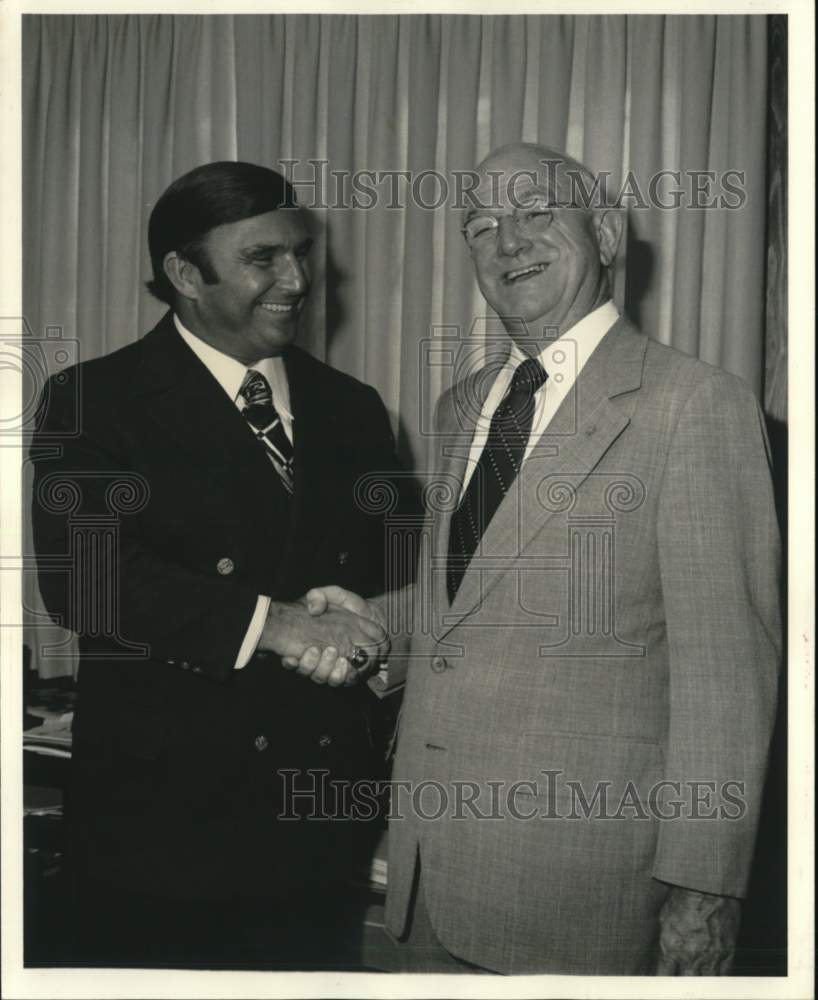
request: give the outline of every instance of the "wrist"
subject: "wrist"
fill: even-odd
[[[292,655],[294,617],[298,614],[299,605],[295,603],[284,602],[271,600],[269,606],[259,642],[258,649],[283,655]]]

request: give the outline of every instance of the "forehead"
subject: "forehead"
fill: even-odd
[[[563,161],[537,156],[527,151],[523,154],[492,157],[483,162],[477,172],[477,183],[471,197],[467,196],[465,206],[467,215],[477,211],[509,211],[538,194],[545,196],[551,203],[569,200],[570,186]]]
[[[236,250],[259,246],[291,248],[303,242],[309,235],[305,218],[300,208],[282,208],[216,227],[207,233],[207,241],[213,249]]]

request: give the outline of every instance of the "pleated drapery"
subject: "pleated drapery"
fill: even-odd
[[[313,287],[300,334],[302,347],[376,387],[387,403],[406,463],[424,470],[430,458],[429,423],[433,404],[452,379],[451,365],[429,363],[429,338],[479,333],[494,321],[477,288],[452,204],[454,172],[468,170],[494,146],[519,139],[563,148],[596,171],[607,171],[613,191],[633,178],[644,196],[657,172],[679,170],[690,202],[690,171],[715,172],[714,195],[726,171],[740,171],[741,207],[665,209],[629,198],[628,240],[615,273],[616,297],[647,334],[741,375],[762,396],[764,364],[767,83],[767,18],[760,16],[465,16],[425,15],[25,16],[23,42],[24,310],[34,334],[58,326],[88,359],[133,341],[155,323],[164,309],[143,287],[150,274],[145,231],[152,204],[171,180],[199,163],[238,158],[271,166],[292,160],[293,177],[319,182],[299,188],[302,202],[316,192]],[[350,178],[357,171],[394,172],[392,184],[377,184],[377,204],[366,209],[366,177],[358,173],[358,208],[351,204]],[[448,198],[431,210],[441,193],[439,177],[449,182]],[[38,598],[32,581],[27,601],[36,610]],[[674,182],[668,177],[660,190],[666,201]]]

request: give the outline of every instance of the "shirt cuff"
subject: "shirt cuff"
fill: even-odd
[[[269,609],[271,598],[260,594],[258,598],[255,610],[233,668],[239,670],[245,667],[254,654],[262,633]]]

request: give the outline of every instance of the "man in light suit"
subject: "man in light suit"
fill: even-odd
[[[429,512],[430,552],[417,571],[415,630],[395,760],[386,919],[413,970],[602,974],[724,974],[735,947],[741,897],[746,894],[776,700],[781,641],[778,602],[779,547],[763,418],[752,392],[737,378],[649,339],[616,311],[607,278],[621,238],[622,216],[587,199],[595,180],[585,167],[552,149],[522,144],[500,148],[485,160],[462,227],[481,290],[509,335],[499,356],[494,345],[485,370],[457,380],[437,406],[438,463],[431,498],[450,497]],[[315,614],[335,605],[370,614],[379,609],[336,587],[307,595]]]
[[[34,535],[43,597],[54,618],[79,635],[80,658],[70,794],[67,802],[77,938],[71,957],[79,964],[334,967],[355,962],[355,940],[364,920],[349,887],[357,863],[365,862],[372,833],[364,823],[319,822],[334,812],[312,772],[335,780],[379,777],[372,695],[351,662],[373,666],[388,649],[381,627],[340,608],[319,619],[310,616],[301,597],[309,587],[330,579],[370,595],[384,589],[383,524],[355,502],[355,482],[368,471],[397,468],[389,420],[377,392],[300,351],[293,343],[309,286],[310,229],[287,181],[274,171],[248,163],[220,162],[199,167],[175,181],[154,205],[149,227],[154,292],[169,308],[154,330],[112,354],[77,366],[51,379],[43,394],[35,443]],[[287,656],[303,658],[296,672],[284,668]],[[304,650],[327,648],[324,658]]]

